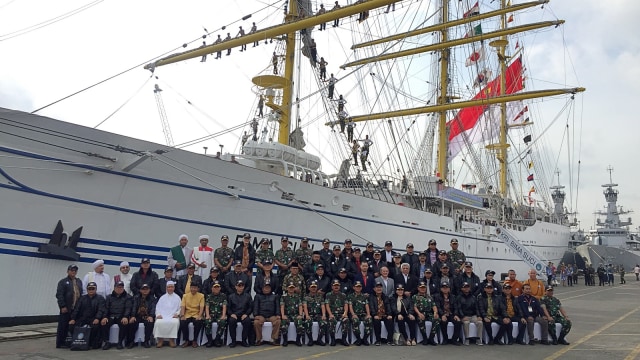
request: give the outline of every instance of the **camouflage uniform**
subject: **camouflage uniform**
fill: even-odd
[[[322,339],[326,331],[327,321],[322,319],[322,312],[321,307],[324,306],[324,299],[322,295],[318,293],[314,295],[309,294],[303,298],[303,306],[307,306],[307,312],[309,315],[309,319],[305,320],[305,324],[307,332],[312,332],[312,326],[314,321],[318,323],[319,329],[318,339]]]
[[[295,294],[291,297],[288,293],[282,295],[281,300],[281,306],[284,306],[284,312],[288,319],[281,319],[281,333],[283,338],[287,341],[287,337],[289,326],[291,321],[295,321],[294,322],[296,329],[297,335],[299,336],[305,333],[305,323],[303,318],[300,314],[300,307],[302,304],[302,300],[301,295]]]
[[[205,333],[210,336],[212,333],[212,325],[215,321],[218,325],[217,329],[216,336],[218,338],[222,338],[226,329],[227,323],[227,319],[223,320],[219,319],[225,314],[222,314],[223,305],[227,305],[227,297],[225,293],[220,293],[217,295],[211,294],[207,296],[205,306],[208,306],[209,308],[210,319],[205,319]]]
[[[300,248],[295,251],[295,258],[298,263],[299,263],[299,267],[302,269],[304,268],[306,264],[310,263],[311,261],[312,254],[313,252],[311,248]]]
[[[284,278],[282,283],[283,293],[287,293],[287,287],[289,283],[293,283],[296,287],[297,291],[296,293],[302,296],[303,295],[305,294],[305,281],[303,276],[300,273],[295,276],[292,274],[287,274]]]
[[[286,250],[281,249],[277,250],[274,258],[281,263],[285,264],[289,264],[294,257],[294,251],[289,248],[284,249]],[[289,274],[289,269],[285,270],[278,268],[278,275],[281,281],[285,276],[285,275]],[[281,283],[285,284],[288,282],[284,281]]]
[[[232,262],[234,255],[234,250],[229,247],[220,247],[214,251],[214,259],[218,261],[222,267],[226,267]],[[224,271],[225,274],[229,271]]]
[[[560,311],[561,303],[559,299],[555,297],[544,295],[540,300],[541,306],[546,308],[548,312],[554,320],[548,322],[549,335],[556,341],[556,334],[555,323],[560,323],[562,327],[560,338],[564,339],[564,337],[568,334],[570,330],[572,325],[571,321],[565,318]]]
[[[274,256],[273,252],[269,247],[268,249],[264,249],[260,248],[260,250],[256,251],[256,263],[261,263],[266,260],[272,260],[273,262]]]
[[[429,296],[423,296],[419,294],[416,294],[412,296],[413,305],[426,317],[424,321],[418,321],[419,329],[424,338],[426,335],[426,327],[425,320],[426,321],[431,321],[432,326],[430,331],[429,338],[433,338],[439,328],[440,324],[440,319],[434,316],[433,308],[435,305],[434,301]]]
[[[462,264],[466,261],[466,257],[464,253],[462,251],[456,250],[450,250],[448,253],[448,258],[450,262],[457,266],[459,265],[459,264],[458,260],[462,260]]]
[[[329,334],[335,335],[338,320],[342,322],[341,328],[343,336],[347,334],[348,319],[342,320],[343,313],[345,308],[348,304],[346,295],[343,293],[335,293],[331,292],[326,295],[325,300],[325,304],[328,304],[330,310],[334,317],[333,319],[329,319]]]
[[[369,301],[369,294],[363,293],[357,294],[354,292],[347,297],[347,303],[351,305],[355,314],[357,318],[355,317],[351,319],[351,323],[354,333],[359,338],[361,334],[360,327],[360,323],[364,321],[364,338],[369,337],[372,329],[372,321],[371,317],[367,318],[366,306],[368,305]]]

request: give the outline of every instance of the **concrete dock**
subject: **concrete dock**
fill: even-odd
[[[182,357],[192,360],[205,359],[259,358],[264,360],[299,359],[345,359],[354,357],[372,359],[412,359],[436,357],[455,359],[512,359],[520,357],[526,359],[562,359],[597,360],[640,359],[640,282],[629,276],[628,284],[602,287],[586,287],[582,284],[572,287],[557,287],[555,295],[561,300],[573,323],[572,332],[567,336],[570,346],[546,345],[525,346],[516,344],[509,346],[427,346],[419,345],[410,347],[404,346],[328,346],[298,347],[292,344],[287,347],[264,346],[247,348],[178,348],[146,349],[138,347],[130,350],[92,350],[88,352],[76,352],[55,348],[55,324],[47,324],[0,328],[0,360],[27,359],[85,359],[90,357],[94,359],[142,359],[151,358],[161,360]]]

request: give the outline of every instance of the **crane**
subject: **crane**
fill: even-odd
[[[155,84],[154,93],[162,126],[163,131],[165,138],[166,145],[172,147],[174,146],[174,144],[168,120],[164,106],[161,94],[162,90],[157,83]]]

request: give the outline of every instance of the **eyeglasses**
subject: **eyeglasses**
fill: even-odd
[[[236,286],[240,287],[244,287],[246,285],[242,284],[237,284]]]
[[[88,287],[87,290],[96,290],[96,287]]]

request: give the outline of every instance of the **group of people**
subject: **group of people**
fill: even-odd
[[[60,312],[56,347],[65,347],[67,334],[76,326],[91,327],[91,347],[107,350],[115,344],[109,342],[110,329],[115,323],[120,328],[116,348],[135,347],[135,336],[140,324],[144,324],[144,347],[168,345],[175,348],[181,338],[181,347],[199,347],[198,337],[203,329],[207,347],[222,346],[228,329],[231,347],[258,345],[265,343],[287,346],[289,325],[295,325],[297,345],[365,345],[397,344],[400,340],[394,338],[394,327],[402,337],[402,344],[416,346],[418,331],[424,345],[438,345],[435,336],[440,329],[443,344],[463,345],[476,344],[568,344],[565,338],[571,327],[571,323],[559,300],[553,296],[554,289],[537,279],[537,271],[530,270],[528,279],[523,282],[517,280],[515,271],[510,270],[504,284],[494,279],[495,272],[487,269],[483,281],[474,273],[473,265],[459,249],[457,238],[450,241],[450,250],[438,250],[436,240],[429,240],[427,250],[416,252],[413,245],[408,243],[404,255],[394,251],[392,241],[386,241],[383,249],[377,249],[369,242],[363,251],[346,238],[344,246],[332,245],[329,239],[323,239],[321,250],[312,250],[306,238],[301,239],[299,249],[292,251],[287,237],[281,237],[281,247],[274,252],[270,239],[262,238],[256,250],[251,244],[251,235],[245,232],[241,243],[234,250],[229,245],[229,236],[222,236],[219,248],[209,247],[209,235],[199,236],[199,247],[189,248],[187,235],[180,235],[178,244],[170,249],[162,278],[152,271],[149,258],[142,258],[139,270],[131,274],[128,262],[120,263],[120,273],[112,278],[104,272],[104,261],[96,260],[92,269],[81,281],[77,276],[78,266],[69,264],[66,277],[59,281],[56,296]],[[269,339],[262,339],[262,326],[269,321],[273,327]],[[541,340],[534,337],[533,328],[535,321],[542,326]],[[319,326],[318,336],[314,341],[312,334],[313,322]],[[476,324],[477,337],[470,337],[470,323]],[[238,322],[242,325],[241,341],[236,341]],[[491,323],[499,324],[499,332],[493,337]],[[560,336],[556,338],[555,323],[563,325]],[[448,337],[448,323],[453,323],[453,335]],[[519,327],[516,339],[512,336],[513,326]],[[193,324],[193,339],[189,338],[189,324]],[[386,337],[382,336],[382,324],[387,331]],[[530,341],[524,342],[525,328]],[[348,339],[352,330],[355,340]]]

